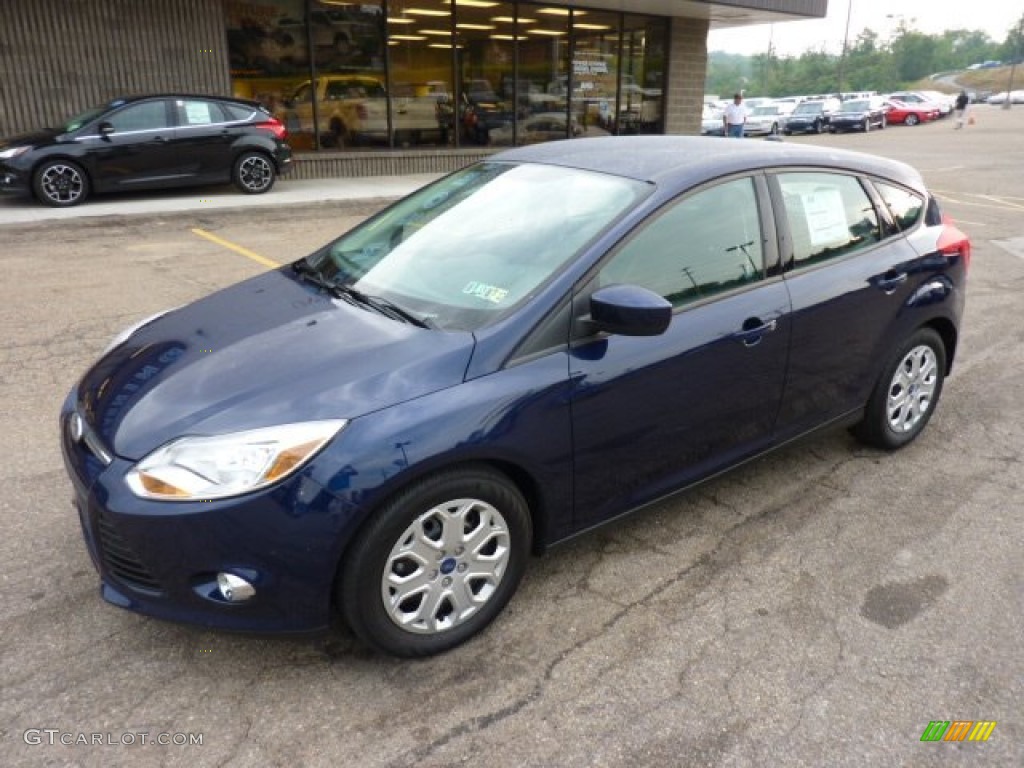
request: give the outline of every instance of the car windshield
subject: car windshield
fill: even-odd
[[[75,131],[87,124],[111,108],[114,104],[106,104],[101,106],[92,108],[76,115],[65,121],[58,129],[60,132],[65,133]]]
[[[822,104],[816,103],[805,102],[798,105],[794,110],[793,114],[819,114],[822,110]]]
[[[752,114],[753,116],[778,115],[778,108],[775,106],[760,106],[762,107],[757,107],[753,110]]]
[[[436,328],[447,330],[474,330],[507,315],[579,254],[590,240],[650,192],[649,184],[622,177],[548,165],[484,162],[450,175],[397,203],[309,257],[309,262],[325,279],[365,295],[384,298]]]
[[[857,100],[858,101],[853,101],[845,102],[842,106],[840,111],[847,112],[863,112],[869,110],[869,102]]]

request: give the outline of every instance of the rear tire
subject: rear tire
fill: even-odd
[[[912,114],[908,114],[904,120],[904,124],[908,126],[913,126],[919,124],[919,119],[916,115]]]
[[[247,194],[261,194],[267,192],[273,187],[276,176],[276,170],[273,163],[268,156],[260,152],[250,151],[239,156],[234,165],[232,176],[233,183],[243,192]]]
[[[886,450],[896,450],[912,442],[924,429],[935,410],[943,388],[946,366],[946,350],[941,337],[932,328],[920,328],[896,349],[886,365],[869,399],[862,421],[850,430],[860,440],[869,445]]]

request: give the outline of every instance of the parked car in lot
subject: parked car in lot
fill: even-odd
[[[898,91],[886,95],[886,99],[901,101],[906,104],[921,106],[928,108],[937,107],[940,113],[940,117],[948,116],[952,111],[955,97],[951,99],[938,92],[932,91]]]
[[[254,101],[198,95],[168,94],[118,98],[72,117],[62,125],[19,136],[0,139],[0,191],[30,193],[43,203],[61,208],[79,204],[95,193],[233,183],[243,192],[253,194],[266,192],[273,186],[276,176],[291,167],[291,150],[284,125]]]
[[[911,105],[894,99],[890,99],[885,102],[887,124],[903,124],[909,126],[913,126],[921,123],[935,120],[939,118],[941,113],[939,107],[933,104],[921,104]]]
[[[885,102],[880,99],[865,99],[843,102],[839,109],[830,116],[828,130],[833,133],[839,133],[849,131],[862,131],[866,133],[873,128],[884,129],[887,123]]]
[[[763,135],[777,135],[780,131],[780,127],[786,119],[786,115],[778,105],[771,104],[756,107],[750,112],[744,125],[744,134],[748,136]]]
[[[702,109],[701,130],[701,134],[707,136],[724,136],[724,132],[723,111],[715,107],[705,104]]]
[[[108,602],[152,616],[242,631],[299,631],[327,627],[335,607],[365,644],[397,655],[418,656],[448,650],[483,630],[510,600],[531,555],[824,426],[849,425],[865,443],[892,451],[913,442],[933,416],[957,350],[971,242],[941,214],[918,173],[903,163],[828,147],[649,135],[553,142],[502,152],[433,183],[299,260],[133,326],[118,336],[71,389],[60,413],[61,445],[84,535]]]
[[[806,100],[799,103],[787,117],[783,125],[783,134],[788,135],[795,133],[814,133],[819,134],[827,129],[830,117],[840,107],[840,101],[836,99],[819,99],[817,100]]]
[[[1007,103],[1008,101],[1013,104],[1020,104],[1024,103],[1024,90],[1015,90],[1011,91],[1002,91],[989,95],[986,99],[986,103],[1002,105]]]

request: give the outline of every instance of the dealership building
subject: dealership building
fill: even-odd
[[[288,126],[298,177],[450,171],[504,146],[571,137],[644,133],[686,134],[699,132],[709,30],[825,17],[828,0],[591,0],[544,3],[495,0],[382,0],[357,3],[326,0],[4,0],[0,45],[0,137],[57,124],[72,114],[120,95],[161,92],[234,95],[261,101]]]

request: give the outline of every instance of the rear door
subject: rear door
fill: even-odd
[[[764,448],[770,441],[783,387],[789,342],[788,295],[782,279],[770,272],[775,259],[774,230],[769,219],[762,220],[758,199],[759,179],[745,177],[708,187],[666,206],[654,219],[617,249],[598,272],[581,285],[575,295],[573,312],[579,320],[587,315],[589,295],[602,286],[625,283],[643,286],[668,299],[676,308],[668,331],[657,337],[587,335],[585,323],[571,347],[570,360],[576,522],[582,529],[657,497]]]
[[[857,176],[838,172],[797,171],[771,176],[784,258],[787,262],[786,282],[792,301],[792,344],[786,389],[779,415],[778,430],[782,438],[804,431],[862,406],[874,383],[873,374],[890,342],[887,337],[914,288],[909,275],[915,270],[916,253],[876,208],[866,187]]]
[[[231,121],[219,103],[213,100],[197,98],[178,98],[173,100],[172,107],[176,122],[176,127],[173,145],[179,160],[183,183],[192,180],[197,182],[204,181],[229,180],[232,162],[232,145],[239,133],[246,130],[241,122]]]

